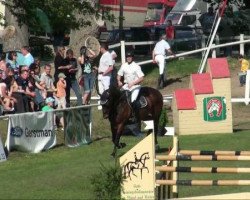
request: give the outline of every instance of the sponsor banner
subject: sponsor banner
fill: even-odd
[[[226,102],[225,97],[221,97],[217,96],[216,97],[212,97],[204,98],[203,101],[203,106],[204,120],[209,122],[220,121],[225,120],[226,118]]]
[[[75,109],[64,111],[64,124],[65,144],[69,147],[76,147],[81,145],[88,144],[91,142],[91,107],[87,107],[89,108],[83,108]]]
[[[0,136],[0,162],[6,161],[7,160],[6,157],[3,145],[1,138]]]
[[[155,181],[155,164],[154,141],[154,134],[152,133],[144,139],[120,158],[120,164],[122,168],[122,172],[125,179],[123,182],[123,186],[121,194],[122,199],[144,199],[146,200],[150,199],[154,199]]]
[[[6,144],[8,151],[13,149],[26,152],[37,153],[43,150],[49,149],[56,145],[56,137],[54,127],[54,116],[53,112],[35,112],[31,113],[26,113],[22,115],[14,115],[9,117],[8,132]]]

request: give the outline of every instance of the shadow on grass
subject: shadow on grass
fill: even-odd
[[[181,77],[175,78],[171,78],[166,81],[165,86],[171,85],[177,82],[182,82],[182,79],[186,77],[188,77],[188,75],[186,75]]]

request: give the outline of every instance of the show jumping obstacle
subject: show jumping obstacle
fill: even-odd
[[[155,166],[155,171],[161,173],[162,177],[156,180],[156,183],[159,187],[160,192],[158,192],[158,199],[165,199],[166,197],[165,191],[167,191],[166,186],[168,186],[168,198],[172,197],[177,198],[178,196],[178,190],[177,186],[250,186],[250,180],[179,180],[180,173],[217,173],[232,173],[236,174],[245,173],[250,173],[250,168],[226,167],[195,167],[179,166],[179,161],[191,161],[190,165],[194,161],[219,161],[250,161],[250,151],[215,151],[193,150],[179,150],[178,145],[178,139],[175,135],[173,142],[174,142],[172,151],[167,155],[156,155],[156,160],[160,161],[164,161],[167,163],[159,166]],[[161,193],[161,188],[165,192]]]

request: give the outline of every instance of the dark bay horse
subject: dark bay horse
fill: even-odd
[[[112,134],[112,141],[114,144],[114,149],[111,155],[115,157],[117,149],[124,147],[125,145],[124,143],[120,143],[120,138],[125,126],[129,120],[133,112],[132,108],[130,104],[126,95],[125,91],[120,91],[119,88],[113,87],[105,91],[101,96],[101,103],[103,112],[103,116],[105,119],[108,118],[110,122]],[[158,131],[158,124],[162,109],[163,105],[163,98],[161,93],[157,90],[153,88],[149,87],[142,87],[139,94],[137,100],[142,96],[145,97],[147,103],[145,107],[138,109],[136,113],[135,113],[139,123],[142,120],[154,120],[154,131],[156,136]],[[155,138],[155,142],[157,145],[157,136]]]

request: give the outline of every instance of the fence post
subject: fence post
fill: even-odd
[[[249,87],[250,83],[250,70],[247,70],[246,80],[245,87],[245,104],[248,105],[249,104],[249,100],[250,96],[249,97],[250,94],[250,90],[249,92],[250,86]]]
[[[125,41],[121,41],[120,44],[121,42],[121,60],[122,64],[126,62],[125,55]]]
[[[242,55],[246,54],[244,52],[244,43],[241,43],[240,46],[240,54]],[[244,41],[244,34],[240,34],[240,41]]]
[[[173,148],[175,148],[176,155],[178,154],[179,148],[179,143],[178,138],[179,137],[175,136],[173,138]],[[172,187],[172,191],[173,197],[171,198],[178,198],[178,186],[176,185]],[[173,179],[171,180],[178,180],[178,172],[173,172],[173,177],[172,177]],[[173,161],[173,167],[178,167],[178,161]]]
[[[216,49],[214,49],[216,48],[212,49],[212,58],[216,58]],[[212,44],[212,47],[216,46],[214,45],[216,44]]]

